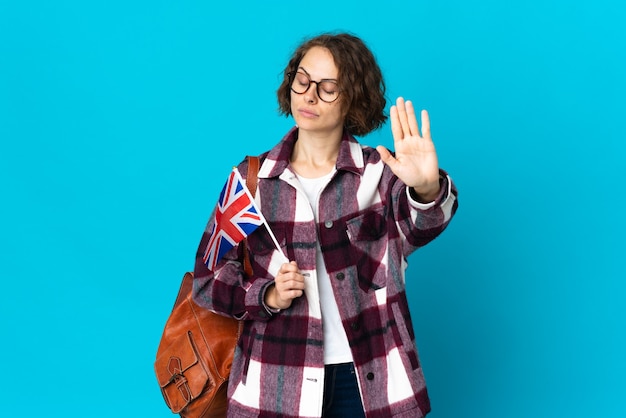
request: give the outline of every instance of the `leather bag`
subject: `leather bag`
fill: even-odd
[[[175,304],[167,321],[158,347],[154,366],[156,377],[166,404],[172,411],[184,418],[217,418],[226,417],[228,401],[227,396],[227,383],[236,345],[241,331],[241,322],[235,319],[216,314],[196,304],[192,297],[193,272],[185,272]],[[253,196],[255,196],[259,163],[258,157],[248,156],[249,167],[246,182],[247,186]],[[251,276],[251,264],[244,242],[244,271]]]

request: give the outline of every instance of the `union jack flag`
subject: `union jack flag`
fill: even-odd
[[[238,170],[234,167],[220,195],[215,213],[213,229],[202,260],[212,272],[221,258],[225,254],[266,221],[257,207]]]

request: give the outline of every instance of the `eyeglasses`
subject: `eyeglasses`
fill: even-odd
[[[314,81],[305,73],[297,71],[299,72],[289,72],[288,75],[290,82],[290,86],[292,91],[297,94],[303,94],[308,91],[312,83],[316,83],[316,89],[318,97],[323,101],[327,103],[335,102],[339,96],[339,87],[336,81],[328,79],[323,79],[319,81]]]

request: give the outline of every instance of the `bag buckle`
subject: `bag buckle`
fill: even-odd
[[[170,360],[168,364],[168,371],[171,375],[168,384],[174,383],[181,394],[185,402],[190,402],[192,398],[191,390],[190,390],[187,379],[182,372],[182,366],[181,359],[177,357],[170,357]]]

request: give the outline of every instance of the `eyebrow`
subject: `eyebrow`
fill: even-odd
[[[338,83],[338,80],[333,78],[323,78],[319,80],[322,81],[331,81],[337,83]],[[311,77],[309,73],[301,66],[299,66],[298,69],[299,70],[303,71],[307,76]],[[311,80],[314,81],[316,80]]]

